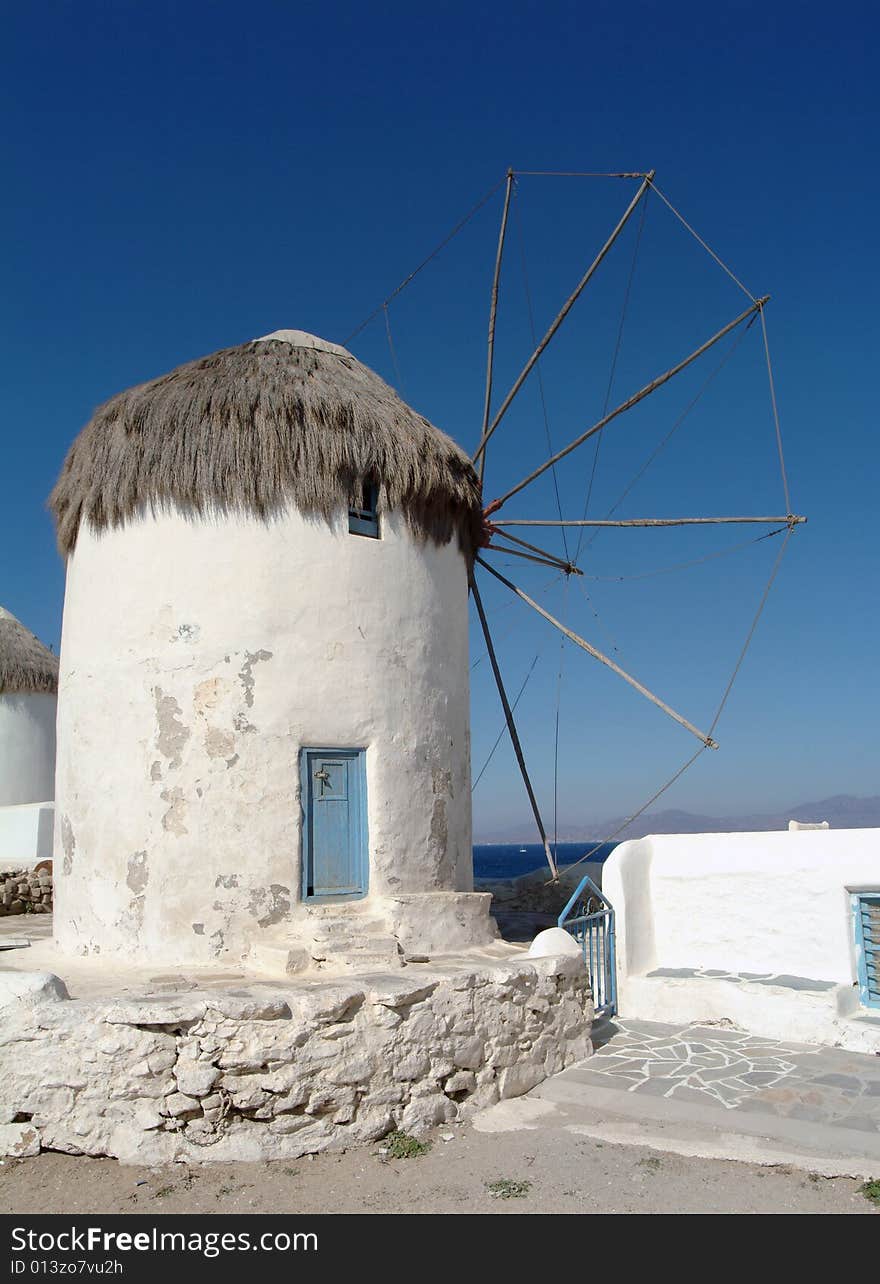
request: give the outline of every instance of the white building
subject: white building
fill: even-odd
[[[54,797],[56,697],[58,678],[58,659],[9,612],[0,605],[0,865],[9,868],[24,868],[52,855],[52,801]]]
[[[468,573],[481,522],[479,485],[467,456],[344,349],[297,331],[280,332],[201,359],[108,401],[75,440],[52,497],[67,574],[61,658],[55,881],[57,943],[63,950],[168,962],[250,958],[289,970],[325,960],[351,965],[451,950],[492,938],[487,896],[472,891],[468,662]]]
[[[788,1038],[880,1053],[880,982],[876,955],[880,934],[880,829],[833,830],[819,826],[792,831],[649,836],[617,845],[602,870],[602,889],[616,910],[618,1010],[625,1017],[674,1022],[729,1022],[763,1036]]]

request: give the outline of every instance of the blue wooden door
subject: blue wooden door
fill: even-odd
[[[363,750],[340,750],[304,749],[302,755],[302,794],[304,815],[303,846],[304,899],[361,896],[367,891],[367,868],[366,783]]]

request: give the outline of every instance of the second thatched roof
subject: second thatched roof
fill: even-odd
[[[62,553],[71,553],[83,522],[98,530],[119,526],[136,513],[163,511],[242,513],[268,517],[289,506],[327,518],[344,505],[360,502],[364,483],[378,484],[380,509],[402,511],[416,535],[443,544],[456,536],[467,557],[478,547],[481,529],[480,487],[471,462],[457,444],[408,406],[383,380],[344,349],[299,331],[280,332],[206,356],[114,397],[99,408],[72,445],[50,498]]]
[[[0,606],[0,695],[27,693],[56,693],[58,688],[58,658],[50,651],[12,614]]]

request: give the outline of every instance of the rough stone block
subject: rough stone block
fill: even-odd
[[[178,1063],[174,1073],[180,1093],[196,1098],[201,1098],[208,1094],[220,1077],[221,1073],[220,1069],[214,1066],[188,1062]]]
[[[174,1118],[200,1114],[200,1105],[198,1100],[176,1091],[165,1098],[165,1113]]]
[[[16,1123],[0,1124],[0,1155],[19,1158],[33,1156],[39,1153],[41,1144],[39,1131],[33,1124],[29,1123]]]
[[[480,1039],[475,1037],[456,1044],[452,1059],[455,1065],[460,1068],[474,1070],[480,1067],[485,1057],[485,1043]]]
[[[414,1081],[418,1080],[428,1073],[430,1066],[429,1056],[425,1053],[413,1053],[401,1059],[393,1068],[392,1077],[398,1081]]]
[[[339,1084],[368,1084],[375,1070],[375,1059],[369,1055],[364,1053],[344,1060],[329,1072],[329,1077],[332,1082]]]
[[[499,1077],[498,1087],[501,1099],[513,1098],[528,1092],[544,1079],[543,1065],[534,1063],[511,1065],[503,1069]]]
[[[409,1007],[430,997],[437,987],[437,981],[408,983],[390,977],[372,984],[367,994],[368,1002],[394,1009]]]
[[[389,1110],[380,1105],[368,1106],[364,1104],[358,1111],[356,1118],[346,1129],[346,1137],[359,1144],[371,1142],[380,1138],[392,1130],[396,1124],[394,1118]]]
[[[445,1081],[444,1088],[445,1093],[450,1094],[473,1091],[476,1085],[475,1077],[472,1071],[463,1070],[452,1075]]]
[[[437,1125],[456,1117],[456,1108],[443,1094],[434,1093],[414,1098],[404,1110],[401,1120],[401,1126],[404,1131],[417,1135],[425,1132]]]
[[[54,974],[45,972],[2,971],[0,975],[0,1011],[12,1007],[22,1007],[31,1008],[44,1003],[53,1003],[69,999],[69,994],[62,980]]]

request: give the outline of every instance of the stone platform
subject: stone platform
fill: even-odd
[[[50,941],[35,937],[30,947],[3,951],[0,978],[0,1150],[21,1154],[50,1149],[149,1163],[286,1158],[373,1141],[396,1127],[415,1133],[523,1093],[588,1054],[592,1006],[581,959],[574,957],[527,958],[524,948],[503,943],[395,971],[333,977],[277,978],[203,968],[175,974],[122,969],[92,957],[59,961]]]

